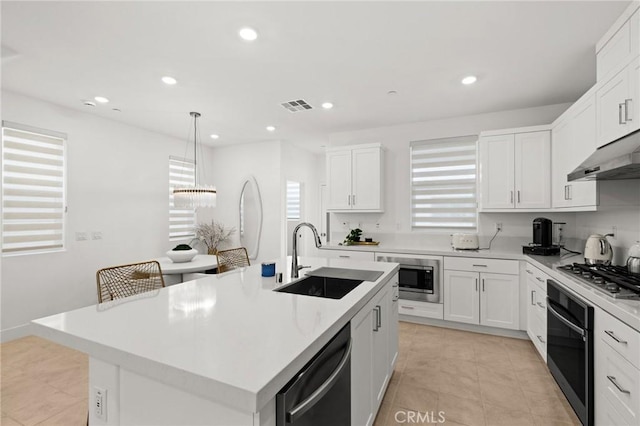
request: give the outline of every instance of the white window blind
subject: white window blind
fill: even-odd
[[[287,181],[287,220],[299,220],[301,215],[300,200],[300,182]]]
[[[193,161],[170,157],[169,162],[169,235],[170,239],[179,239],[195,237],[195,232],[196,218],[194,209],[180,208],[174,206],[174,200],[173,191],[175,187],[195,186],[195,167]]]
[[[411,220],[413,228],[465,229],[472,230],[477,226],[476,154],[477,136],[472,136],[412,142],[410,150],[411,172]]]
[[[2,254],[37,252],[53,250],[64,249],[65,182],[65,147],[66,135],[7,122],[2,122],[2,200],[3,204],[2,247]]]

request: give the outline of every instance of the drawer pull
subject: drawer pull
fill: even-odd
[[[615,377],[613,376],[607,376],[608,379],[621,393],[630,394],[631,392],[621,387],[617,382]]]
[[[393,288],[397,288],[398,286],[397,282],[396,284],[393,284],[392,286]]]
[[[346,255],[340,255],[337,257],[342,258],[349,258],[352,256]]]
[[[614,331],[604,330],[604,332],[617,342],[622,344],[626,344],[629,342],[622,340],[621,340],[612,332]]]
[[[545,280],[540,278],[541,277],[536,277],[536,280],[543,283],[545,282]]]
[[[546,309],[546,306],[542,305],[541,302],[537,302],[537,305],[541,308]]]
[[[487,267],[487,265],[479,264],[474,264],[471,266],[476,267]]]
[[[526,268],[526,272],[529,274],[533,274],[533,272],[527,269]]]
[[[532,290],[531,293],[531,305],[535,306],[535,295],[536,291],[534,290]]]
[[[546,343],[542,338],[540,335],[538,335],[536,336],[541,343]]]
[[[414,310],[415,308],[411,306],[407,306],[401,305],[401,308],[410,310]]]
[[[399,296],[395,296],[397,297],[394,297],[392,301],[395,302],[397,302],[399,300]]]

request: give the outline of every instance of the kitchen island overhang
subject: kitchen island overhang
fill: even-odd
[[[100,385],[94,376],[96,366],[113,366],[243,413],[260,413],[273,399],[278,391],[346,324],[360,311],[375,294],[387,284],[398,268],[397,264],[349,261],[337,259],[303,258],[304,264],[311,265],[311,270],[324,266],[381,271],[382,275],[374,282],[365,281],[341,299],[329,299],[275,292],[275,288],[290,284],[291,278],[277,284],[274,278],[260,277],[260,264],[217,276],[210,276],[109,305],[96,305],[33,321],[35,334],[84,352],[91,357],[90,390]],[[281,258],[277,263],[278,270],[285,272],[290,261]]]

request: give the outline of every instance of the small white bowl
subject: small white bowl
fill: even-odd
[[[182,263],[189,262],[199,253],[196,249],[189,250],[170,250],[165,254],[169,257],[173,263]]]

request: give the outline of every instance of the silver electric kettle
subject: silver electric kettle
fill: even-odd
[[[640,243],[637,243],[630,248],[628,253],[628,257],[626,263],[629,272],[635,274],[640,274]]]
[[[584,251],[585,263],[589,265],[610,265],[613,257],[613,250],[606,238],[608,236],[612,236],[612,234],[600,235],[602,234],[591,234],[587,240]]]

